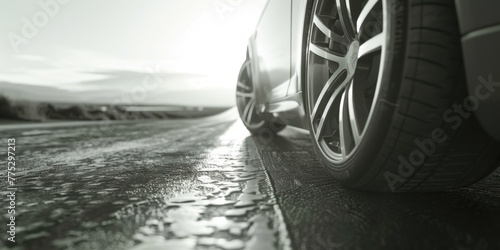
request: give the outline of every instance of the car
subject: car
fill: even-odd
[[[346,187],[373,192],[427,192],[454,189],[471,185],[491,174],[499,166],[500,146],[500,119],[497,109],[500,103],[500,27],[500,1],[485,0],[269,0],[255,30],[248,43],[246,58],[239,73],[236,90],[237,107],[242,121],[248,130],[266,142],[287,125],[308,130],[317,156],[331,175]]]

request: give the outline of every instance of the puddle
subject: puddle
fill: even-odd
[[[27,169],[26,190],[31,189],[45,194],[43,198],[30,200],[22,206],[32,211],[39,210],[49,211],[44,219],[48,224],[33,224],[28,227],[20,227],[19,232],[27,239],[52,243],[55,248],[68,249],[68,246],[89,246],[106,242],[136,244],[130,249],[220,249],[224,250],[239,249],[251,250],[288,249],[280,244],[288,239],[281,237],[286,230],[279,214],[267,177],[256,152],[248,152],[255,149],[250,140],[244,140],[245,135],[239,125],[227,130],[234,134],[222,136],[218,148],[207,147],[207,151],[190,157],[197,157],[196,164],[189,166],[183,158],[179,160],[178,168],[184,170],[178,172],[190,179],[171,180],[162,166],[150,167],[156,164],[171,164],[165,156],[168,149],[160,148],[155,154],[141,155],[140,157],[155,159],[156,154],[164,160],[147,161],[150,166],[139,160],[134,163],[155,174],[155,178],[142,177],[156,182],[135,182],[128,184],[125,193],[117,180],[128,179],[127,175],[103,178],[101,173],[104,169],[113,174],[114,168],[133,169],[129,162],[125,163],[122,158],[136,156],[130,153],[138,145],[120,144],[117,150],[108,150],[97,155],[96,150],[89,148],[73,153],[62,147],[51,147],[45,152],[31,151],[30,156],[35,159],[41,155],[61,155],[60,159],[66,161],[71,158],[72,164],[61,165],[47,161],[36,164],[31,169]],[[103,221],[95,222],[81,217],[84,210],[112,205],[113,215]],[[64,238],[60,239],[52,229],[68,221],[82,223],[80,228],[75,227],[75,233],[64,231]],[[120,235],[113,239],[112,226],[116,226],[125,233],[126,237]],[[37,142],[31,148],[45,143],[41,136],[30,139]],[[111,155],[119,151],[125,154],[115,154],[116,159],[111,158],[98,158],[103,154]],[[79,174],[77,178],[67,178],[69,172]],[[141,171],[133,173],[135,178],[141,177]],[[242,140],[235,140],[235,136],[241,136]],[[86,149],[89,154],[81,155]],[[190,146],[193,142],[184,142]],[[171,157],[177,159],[177,154]],[[56,169],[63,171],[50,171]]]
[[[165,200],[166,205],[163,211],[159,215],[143,225],[135,234],[133,238],[138,243],[132,250],[143,249],[190,249],[257,250],[278,249],[279,223],[275,221],[274,198],[266,194],[270,191],[265,171],[260,168],[260,162],[251,160],[245,146],[226,145],[211,152],[207,163],[197,169],[195,192],[188,192]]]
[[[134,250],[163,250],[167,249],[184,250],[189,250],[194,249],[197,243],[196,239],[192,238],[184,239],[177,239],[167,240],[161,236],[155,236],[147,237],[135,236],[134,239],[144,242],[131,249]]]
[[[20,134],[23,136],[30,136],[45,135],[53,133],[51,132],[53,131],[45,130],[33,130],[29,131],[23,132]]]

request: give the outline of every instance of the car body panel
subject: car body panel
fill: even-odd
[[[256,86],[256,97],[257,105],[262,105],[272,100],[282,98],[286,96],[290,79],[290,31],[291,9],[291,4],[289,0],[275,0],[269,1],[260,20],[256,30],[251,40],[252,46],[252,59],[253,67],[256,73],[253,76],[254,86]]]
[[[291,33],[291,64],[290,85],[288,91],[288,95],[293,95],[298,93],[302,90],[301,81],[300,82],[301,76],[300,76],[303,58],[305,22],[306,15],[307,11],[305,11],[307,7],[307,0],[292,0],[292,10]]]
[[[254,86],[256,86],[256,99],[262,113],[276,117],[286,124],[305,129],[308,128],[303,107],[300,75],[302,64],[303,36],[305,16],[306,12],[304,10],[308,2],[307,0],[271,0],[266,7],[254,35],[250,40],[251,46],[255,52],[251,59],[253,64],[257,65],[254,72],[259,76],[254,78]],[[288,9],[288,16],[283,13],[285,9]],[[281,23],[281,26],[276,24]]]
[[[496,0],[456,0],[457,11],[462,35],[462,45],[468,85],[469,93],[472,98],[477,98],[479,105],[475,113],[483,127],[491,136],[500,141],[500,117],[498,114],[498,110],[500,102],[500,49],[498,49],[500,42],[500,15],[497,14],[500,9],[500,1]]]

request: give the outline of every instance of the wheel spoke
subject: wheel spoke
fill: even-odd
[[[348,101],[347,99],[348,107],[348,113],[350,120],[351,121],[349,121],[353,137],[354,142],[357,146],[359,143],[361,139],[361,135],[360,130],[358,126],[356,114],[354,104],[353,92],[353,88],[354,84],[352,82],[348,89]]]
[[[360,46],[358,54],[358,58],[360,58],[374,51],[381,49],[384,44],[385,40],[385,37],[384,32],[381,33],[371,38],[365,42]]]
[[[335,41],[340,43],[346,45],[348,44],[348,40],[343,36],[341,36],[335,33],[332,29],[328,28],[325,21],[326,18],[316,15],[314,15],[313,22],[319,30],[329,38],[334,40]]]
[[[345,107],[346,95],[347,91],[344,91],[341,98],[339,116],[339,126],[340,144],[341,154],[344,159],[347,155],[346,145],[346,141],[348,138],[348,120],[346,123],[345,118],[345,113],[344,115]]]
[[[363,8],[358,18],[356,26],[357,26],[357,32],[360,33],[361,28],[366,19],[371,11],[379,0],[368,0],[368,1]]]
[[[250,100],[247,104],[243,113],[243,119],[248,123],[246,124],[250,124],[251,119],[253,115],[255,104],[254,100]]]
[[[322,137],[324,133],[325,124],[331,117],[330,115],[333,110],[333,104],[342,93],[345,92],[345,87],[349,80],[347,77],[338,88],[336,88],[334,92],[331,96],[326,105],[318,126],[316,132],[316,140],[318,140],[319,141]]]
[[[249,98],[253,97],[253,93],[248,93],[237,91],[236,94],[238,97],[242,97]]]
[[[253,116],[256,104],[255,101],[251,101],[251,108],[250,108],[248,116],[247,121],[248,124],[252,124],[251,123]]]
[[[336,62],[340,62],[345,60],[345,58],[341,56],[336,55],[332,53],[326,48],[319,46],[313,43],[310,43],[310,48],[311,52],[327,60]]]
[[[321,106],[326,102],[325,97],[327,93],[330,89],[333,84],[334,84],[341,73],[345,71],[345,68],[338,68],[332,75],[322,89],[321,93],[318,97],[312,112],[311,113],[311,119],[314,120],[316,119],[317,113]]]
[[[346,0],[336,0],[336,3],[338,12],[340,19],[341,24],[344,31],[344,32],[350,41],[354,40],[355,34],[355,30],[354,23],[353,23],[349,6],[346,2]]]
[[[237,82],[237,87],[241,88],[245,90],[249,91],[252,89],[244,83],[240,81]]]

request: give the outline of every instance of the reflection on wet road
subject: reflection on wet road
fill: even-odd
[[[270,143],[264,143],[257,137],[251,137],[232,113],[206,119],[120,124],[105,126],[84,126],[9,130],[0,132],[2,141],[9,137],[17,138],[18,165],[17,176],[16,244],[13,249],[231,249],[376,249],[383,248],[406,249],[485,249],[500,248],[500,171],[496,172],[484,181],[470,188],[437,194],[403,195],[385,195],[353,192],[340,187],[321,167],[313,152],[308,136],[293,129],[287,129]],[[1,225],[8,220],[4,199]],[[5,247],[7,235],[3,234],[0,249]],[[6,197],[5,183],[1,182],[2,197]],[[1,146],[0,153],[6,156],[6,150]],[[0,172],[5,174],[5,167]]]
[[[251,137],[235,120],[234,113],[201,120],[190,120],[100,126],[8,131],[1,134],[17,139],[18,162],[17,245],[19,249],[225,249],[269,249],[286,248],[287,241],[278,241],[279,235],[287,232],[279,227],[283,223],[265,172]],[[6,213],[2,222],[7,220]]]

